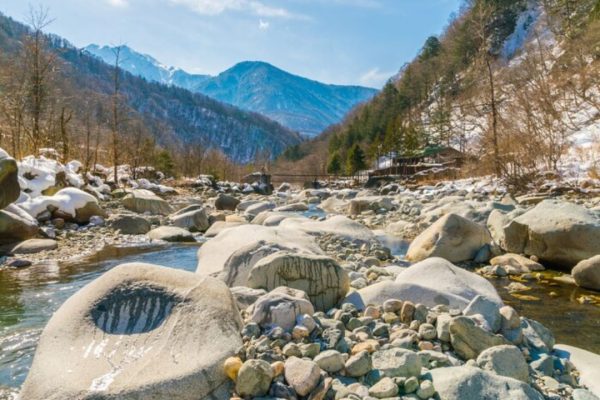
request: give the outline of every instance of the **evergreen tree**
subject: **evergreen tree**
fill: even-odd
[[[155,164],[155,168],[160,171],[164,173],[166,177],[173,176],[174,172],[175,166],[173,159],[169,151],[165,150],[161,150],[156,157]]]
[[[365,155],[363,151],[359,145],[355,144],[351,149],[348,154],[346,166],[346,170],[348,175],[352,175],[361,170],[366,169]]]
[[[327,168],[327,173],[331,174],[339,175],[342,171],[342,167],[341,158],[339,152],[335,152],[330,158]]]

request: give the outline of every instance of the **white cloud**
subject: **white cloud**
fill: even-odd
[[[294,14],[283,8],[269,6],[258,0],[170,0],[171,3],[184,6],[199,14],[212,16],[221,14],[228,11],[247,12],[260,17],[285,18],[296,18],[300,16]]]
[[[261,19],[259,21],[259,29],[265,31],[269,29],[270,25],[271,24],[267,21],[265,21]]]
[[[128,0],[107,0],[108,4],[115,7],[119,7],[121,8],[126,7],[129,5]]]
[[[362,75],[359,79],[360,84],[365,86],[374,87],[382,87],[396,72],[382,71],[378,68],[373,68]]]

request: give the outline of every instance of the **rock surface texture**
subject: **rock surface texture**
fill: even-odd
[[[237,308],[227,287],[220,281],[181,271],[144,264],[126,264],[115,268],[87,286],[72,297],[56,312],[44,330],[39,343],[31,370],[21,392],[21,398],[31,400],[120,398],[135,399],[173,399],[224,398],[227,379],[222,363],[242,345],[239,334],[241,323]]]

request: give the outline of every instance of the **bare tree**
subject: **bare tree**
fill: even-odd
[[[49,17],[48,9],[41,7],[37,9],[30,8],[29,23],[31,27],[31,33],[24,39],[23,53],[27,75],[27,106],[28,116],[31,122],[26,131],[30,143],[31,149],[35,156],[39,155],[40,146],[44,139],[44,133],[43,120],[51,89],[51,84],[57,63],[56,53],[51,52],[48,48],[47,38],[43,31],[52,21]]]
[[[115,46],[113,50],[115,57],[113,83],[112,106],[111,137],[112,152],[113,170],[113,174],[115,185],[118,185],[118,166],[120,159],[120,130],[122,121],[121,114],[121,95],[120,90],[121,86],[120,77],[120,72],[121,54],[123,45]]]

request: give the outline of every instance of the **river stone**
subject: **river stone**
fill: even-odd
[[[296,324],[296,320],[303,315],[307,314],[311,316],[314,312],[313,306],[309,300],[307,295],[303,291],[285,287],[279,287],[258,298],[249,310],[252,321],[264,327],[269,327],[278,326],[290,332]]]
[[[343,369],[345,364],[344,358],[341,353],[335,350],[328,350],[320,353],[313,359],[317,364],[323,370],[330,373],[335,373]]]
[[[17,200],[20,196],[21,190],[18,180],[18,167],[16,161],[7,154],[4,150],[0,148],[0,210],[3,209]]]
[[[430,257],[440,257],[452,262],[460,262],[474,259],[477,253],[482,247],[491,242],[491,238],[489,233],[486,228],[465,218],[455,214],[447,214],[438,220],[416,238],[414,240],[409,247],[406,257],[409,260],[414,262],[423,260]]]
[[[142,189],[137,189],[128,193],[122,200],[124,207],[131,211],[142,214],[147,213],[154,215],[168,215],[172,213],[172,207],[165,201],[150,191]]]
[[[428,307],[433,307],[440,304],[444,304],[454,308],[464,309],[478,294],[501,306],[503,304],[501,299],[492,284],[484,278],[476,274],[455,266],[443,258],[430,258],[411,266],[398,274],[395,281],[383,281],[359,290],[348,295],[344,301],[353,303],[361,310],[370,304],[381,304],[390,299],[399,299],[408,300],[416,304],[422,304]]]
[[[547,353],[553,349],[555,343],[555,339],[551,331],[539,322],[526,318],[522,318],[520,326],[522,330],[525,339],[525,343],[531,348],[537,351]]]
[[[490,260],[490,264],[493,266],[499,265],[503,267],[511,273],[511,271],[515,271],[517,273],[525,273],[537,271],[541,271],[545,269],[541,264],[521,255],[509,253],[495,257]]]
[[[482,315],[487,323],[491,331],[495,333],[499,331],[502,325],[502,318],[498,304],[480,295],[475,297],[463,311],[464,316]]]
[[[168,226],[162,226],[151,230],[148,234],[148,238],[155,240],[161,240],[169,242],[195,242],[193,235],[188,231],[184,229],[178,227]]]
[[[527,383],[529,378],[529,367],[522,353],[517,346],[510,345],[502,345],[485,349],[477,358],[477,365],[481,368],[488,371],[493,372],[499,375],[516,379]]]
[[[134,215],[118,214],[111,216],[108,222],[109,227],[120,232],[121,234],[128,235],[140,235],[148,233],[152,227],[149,221],[144,218],[140,216]]]
[[[232,196],[225,194],[220,193],[215,201],[215,210],[222,210],[235,211],[236,207],[240,204],[240,200]]]
[[[572,267],[581,261],[597,255],[600,241],[600,218],[593,212],[580,205],[564,201],[554,200],[544,200],[532,209],[510,222],[505,228],[506,243],[507,251],[518,254],[535,255],[541,260],[564,267]]]
[[[288,205],[281,206],[274,209],[275,212],[302,212],[307,211],[310,209],[309,208],[306,204],[302,202],[297,202],[299,203],[286,204]]]
[[[273,210],[276,206],[274,203],[265,201],[266,202],[260,202],[256,204],[254,204],[248,207],[245,211],[245,215],[252,217],[255,217],[262,212],[270,210]]]
[[[215,237],[207,241],[198,251],[198,267],[196,272],[202,275],[217,275],[223,272],[226,265],[234,253],[238,252],[241,248],[261,241],[271,246],[277,246],[290,249],[298,253],[323,254],[323,252],[313,237],[305,233],[277,227],[267,227],[256,225],[250,225],[246,224],[224,230]]]
[[[371,357],[368,351],[364,350],[353,355],[346,361],[345,365],[346,375],[353,377],[360,377],[365,375],[372,370],[372,362]]]
[[[585,260],[579,262],[572,271],[573,278],[578,286],[593,290],[600,291],[600,254],[589,259]]]
[[[263,396],[268,393],[273,377],[271,366],[268,362],[261,360],[248,360],[243,364],[238,373],[236,383],[236,392],[240,395],[244,397],[248,396],[253,397]]]
[[[253,266],[248,277],[248,286],[252,288],[261,288],[267,290],[271,290],[280,286],[284,286],[301,290],[307,294],[316,310],[327,311],[337,305],[340,300],[344,298],[349,289],[349,282],[348,273],[338,265],[335,260],[327,256],[303,254],[297,254],[286,251],[279,251],[260,260]]]
[[[18,242],[32,238],[38,233],[39,229],[37,221],[26,212],[17,206],[11,204],[3,210],[0,210],[0,244],[8,244]]]
[[[391,349],[375,351],[372,355],[372,362],[373,368],[379,370],[384,376],[391,377],[409,377],[414,376],[416,377],[420,375],[422,366],[421,360],[417,354],[410,350],[399,348],[391,348]]]
[[[146,264],[135,263],[117,266],[83,288],[65,302],[49,321],[40,338],[31,369],[22,389],[21,398],[31,400],[94,399],[103,398],[195,400],[199,398],[214,399],[227,397],[227,380],[222,364],[242,346],[240,332],[242,324],[236,305],[226,285],[218,280],[183,271]]]
[[[311,391],[317,387],[320,379],[320,373],[321,371],[319,367],[315,362],[294,357],[290,357],[285,362],[285,378],[288,384],[295,390],[298,395],[303,396],[308,395]]]
[[[202,206],[190,206],[183,210],[170,216],[169,218],[172,222],[174,226],[194,232],[205,232],[210,226],[206,210]],[[194,207],[193,210],[189,208]]]
[[[35,254],[40,252],[54,250],[58,248],[58,244],[55,240],[49,239],[30,239],[20,243],[11,250],[11,253],[17,255]]]
[[[376,398],[382,399],[387,398],[391,398],[397,395],[399,391],[398,386],[392,378],[388,377],[385,377],[378,382],[369,389],[369,394]]]
[[[485,350],[491,347],[506,344],[510,344],[502,335],[495,335],[479,327],[469,318],[463,316],[454,318],[450,322],[449,327],[451,343],[456,353],[465,360],[474,359]]]
[[[525,400],[544,400],[543,396],[529,385],[515,379],[505,377],[490,373],[477,368],[466,366],[460,366],[458,367],[449,367],[432,369],[428,374],[430,375],[440,400],[467,400],[498,399]]]
[[[233,296],[241,311],[254,304],[259,298],[267,293],[267,292],[261,289],[253,289],[245,287],[231,287],[230,289]]]

